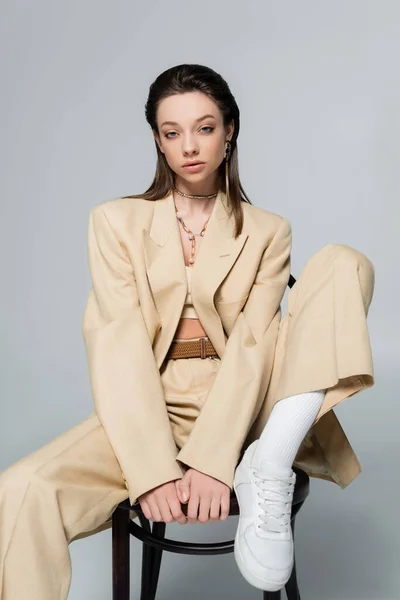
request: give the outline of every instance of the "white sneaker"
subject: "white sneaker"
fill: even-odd
[[[253,457],[259,440],[255,440],[246,450],[242,459],[236,468],[234,478],[234,488],[238,501],[240,514],[234,547],[234,555],[239,570],[245,579],[256,588],[266,591],[277,591],[285,585],[290,577],[294,562],[294,551],[291,527],[291,511],[296,475],[291,468],[285,468],[273,464],[264,459]]]

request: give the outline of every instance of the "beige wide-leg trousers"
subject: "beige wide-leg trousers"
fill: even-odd
[[[68,546],[72,541],[94,534],[111,526],[111,516],[117,505],[128,497],[121,470],[97,415],[94,411],[87,419],[12,465],[0,475],[0,600],[63,600],[67,598],[71,581],[71,564]],[[319,308],[317,294],[311,294],[314,313],[331,311],[337,323],[348,326],[346,332],[347,348],[330,348],[324,359],[334,357],[346,372],[346,365],[343,361],[346,351],[370,358],[369,340],[365,335],[365,319],[372,296],[374,280],[372,265],[367,257],[346,246],[340,262],[342,267],[335,272],[336,298],[322,293]],[[178,449],[185,443],[220,365],[220,358],[168,360],[162,368],[161,374],[171,425]],[[290,359],[292,366],[298,361],[304,365],[308,340],[296,340],[295,318],[304,318],[307,283],[311,282],[318,289],[318,282],[326,280],[326,249],[322,249],[309,262],[292,290],[296,295],[302,293],[294,304],[289,325],[281,328],[283,336],[278,342],[279,381],[282,377],[283,343],[290,351]],[[345,286],[360,290],[360,300],[365,308],[364,319],[360,315],[359,306],[355,307],[357,322],[351,322],[352,310],[348,303],[339,301]],[[269,392],[266,399],[268,413],[273,402]],[[328,336],[328,343],[333,344],[334,338]],[[352,301],[357,302],[357,295],[352,295]],[[364,375],[365,364],[359,367]],[[324,382],[318,382],[319,388],[324,387]],[[343,401],[343,393],[337,399]]]

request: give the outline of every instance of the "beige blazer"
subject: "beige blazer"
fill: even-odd
[[[243,202],[244,228],[238,239],[233,238],[234,219],[229,219],[226,195],[220,190],[192,271],[192,300],[202,325],[222,360],[212,387],[186,444],[179,451],[172,435],[159,372],[177,328],[187,291],[184,259],[172,194],[157,201],[127,198],[112,199],[93,207],[89,216],[88,241],[89,264],[92,284],[83,318],[83,334],[87,353],[91,385],[96,411],[120,464],[132,504],[136,502],[139,495],[165,482],[181,477],[187,466],[196,468],[224,482],[232,488],[234,472],[249,431],[261,408],[269,383],[281,313],[280,305],[290,275],[291,230],[289,221],[274,213]],[[353,476],[358,467],[358,462],[336,419],[333,424],[338,434],[333,452],[334,462],[342,449],[352,460]],[[313,473],[334,480],[327,471],[326,460],[308,448]]]

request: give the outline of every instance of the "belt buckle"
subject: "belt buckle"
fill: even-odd
[[[203,336],[203,338],[200,338],[200,356],[203,360],[204,359],[207,357],[206,354],[206,340]]]

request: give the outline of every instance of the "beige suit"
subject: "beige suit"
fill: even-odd
[[[92,286],[82,322],[95,410],[87,419],[5,470],[0,477],[0,600],[50,600],[67,597],[71,574],[68,543],[109,527],[114,507],[127,496],[133,504],[141,493],[180,476],[189,465],[232,485],[235,467],[248,443],[259,437],[275,403],[288,395],[329,387],[315,422],[298,452],[295,463],[313,476],[325,478],[345,487],[360,472],[360,465],[332,409],[347,397],[373,384],[373,367],[366,319],[374,288],[374,268],[366,256],[345,245],[329,244],[312,257],[288,295],[288,312],[282,319],[280,306],[290,272],[291,234],[289,221],[276,214],[243,202],[244,226],[240,237],[233,239],[233,220],[228,218],[225,193],[219,192],[192,273],[192,300],[201,322],[219,355],[218,365],[197,360],[198,376],[206,380],[197,418],[186,427],[181,414],[178,427],[172,427],[162,384],[178,386],[185,371],[165,357],[176,330],[186,295],[186,277],[181,241],[171,194],[155,202],[121,197],[95,206],[89,216],[88,249]]]
[[[148,489],[181,475],[183,464],[199,469],[232,486],[234,470],[244,446],[255,432],[260,432],[274,403],[284,397],[312,389],[330,388],[313,429],[299,453],[300,464],[313,475],[326,477],[345,485],[359,473],[358,462],[334,414],[326,415],[328,410],[348,396],[373,384],[372,360],[366,324],[366,312],[372,297],[374,268],[366,257],[346,246],[329,245],[317,255],[318,267],[309,262],[302,277],[289,292],[287,319],[282,322],[280,305],[290,274],[291,229],[288,221],[276,214],[243,202],[244,228],[237,240],[233,236],[233,219],[229,219],[225,193],[219,192],[192,273],[192,300],[202,324],[222,360],[219,371],[187,442],[178,452],[173,438],[160,382],[159,372],[177,327],[186,294],[185,266],[172,194],[155,202],[128,198],[109,201],[95,207],[91,212],[89,230],[89,259],[93,286],[86,309],[83,326],[96,409],[126,478],[131,502]],[[290,330],[290,345],[274,359],[278,334],[282,340]],[[305,305],[293,323],[292,314],[295,306]],[[338,269],[338,255],[345,256],[344,269]],[[268,393],[273,367],[275,379]],[[321,270],[322,278],[315,277],[316,268]],[[334,267],[337,272],[335,279],[331,272]],[[364,278],[360,283],[359,270]]]

